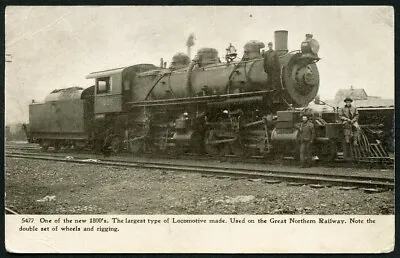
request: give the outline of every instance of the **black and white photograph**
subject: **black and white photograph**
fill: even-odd
[[[389,6],[7,6],[5,12],[5,216],[43,215],[105,215],[113,223],[115,215],[167,215],[204,216],[228,215],[225,223],[238,224],[242,221],[230,215],[266,215],[268,224],[291,223],[297,220],[309,220],[313,223],[348,223],[339,216],[395,215],[394,172],[395,127],[394,90],[394,8]],[[349,225],[359,220],[347,217]],[[182,217],[182,222],[191,223],[191,219]]]

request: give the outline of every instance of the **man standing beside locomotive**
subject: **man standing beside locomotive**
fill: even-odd
[[[302,117],[302,123],[298,126],[297,126],[299,130],[300,152],[300,159],[301,167],[310,167],[311,165],[312,149],[312,144],[315,138],[315,131],[313,123],[309,120],[309,116],[307,114],[303,114]]]
[[[269,41],[268,46],[268,50],[264,52],[264,69],[268,76],[268,84],[275,86],[278,82],[278,78],[280,78],[280,66],[279,57],[277,53],[273,48],[273,43]]]
[[[343,146],[344,158],[349,161],[352,157],[352,153],[350,143],[353,138],[353,144],[356,145],[358,144],[359,130],[358,120],[359,114],[357,108],[351,105],[353,101],[350,97],[346,97],[344,101],[345,102],[345,106],[339,110],[339,117],[342,121],[344,126],[344,135]]]
[[[110,150],[112,135],[113,137],[111,129],[107,129],[104,136],[104,140],[103,140],[101,152],[103,153],[104,158],[108,157],[110,156],[112,151]]]

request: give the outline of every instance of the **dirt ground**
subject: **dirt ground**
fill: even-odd
[[[289,186],[284,182],[276,184],[269,184],[262,180],[255,180],[211,177],[190,173],[179,173],[168,171],[112,167],[106,167],[90,164],[59,163],[46,161],[6,158],[5,182],[6,192],[6,206],[24,214],[315,214],[394,214],[394,191],[389,191],[378,193],[365,193],[362,189],[342,190],[338,187],[333,187],[316,189],[306,185],[298,186]]]

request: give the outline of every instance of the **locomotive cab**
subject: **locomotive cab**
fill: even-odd
[[[88,79],[95,79],[95,108],[94,113],[99,114],[122,112],[124,111],[124,104],[137,98],[143,98],[144,93],[141,92],[137,84],[137,74],[143,72],[157,68],[151,64],[141,64],[132,66],[114,69],[96,72],[91,73],[85,77]]]
[[[141,87],[138,83],[137,78],[139,73],[157,68],[151,64],[140,64],[132,66],[108,70],[98,72],[94,72],[86,76],[87,79],[95,79],[94,100],[94,127],[93,131],[94,135],[96,148],[102,145],[103,140],[109,132],[113,135],[111,140],[112,144],[111,149],[115,152],[119,152],[123,147],[123,140],[125,137],[127,124],[128,125],[126,113],[126,104],[136,98],[143,98],[149,89]],[[138,117],[138,119],[142,119],[142,117]]]

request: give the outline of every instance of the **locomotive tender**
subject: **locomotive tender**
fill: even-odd
[[[297,152],[297,139],[298,131],[294,125],[300,121],[300,111],[295,108],[305,107],[315,98],[319,87],[319,73],[317,68],[319,44],[310,34],[306,34],[306,40],[301,43],[301,50],[289,52],[287,48],[288,31],[275,31],[275,50],[279,57],[279,63],[272,73],[265,67],[272,64],[264,61],[261,51],[263,43],[255,40],[248,42],[244,47],[244,56],[235,62],[227,52],[226,61],[222,63],[215,48],[201,48],[193,60],[181,52],[173,56],[171,65],[168,69],[162,63],[160,67],[150,64],[142,64],[91,73],[85,78],[94,79],[95,85],[86,89],[74,88],[53,91],[42,103],[30,104],[30,134],[34,142],[40,143],[43,148],[51,146],[56,148],[73,146],[78,147],[90,146],[96,149],[100,148],[105,137],[111,135],[111,148],[115,153],[125,149],[133,153],[163,151],[177,153],[188,151],[209,154],[215,156],[230,154],[241,156],[245,155],[269,153],[288,153],[295,156]],[[328,120],[317,128],[316,151],[320,157],[334,158],[336,154],[336,142],[339,136],[338,129],[340,125],[332,114],[327,114]]]

